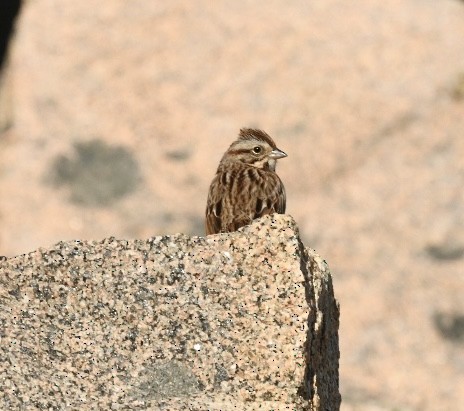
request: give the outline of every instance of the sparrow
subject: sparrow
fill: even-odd
[[[241,227],[250,224],[253,220],[268,214],[278,213],[284,214],[286,206],[286,195],[284,185],[275,171],[278,159],[284,158],[288,155],[278,148],[272,138],[263,130],[248,128],[241,128],[238,137],[230,146],[221,159],[216,174],[211,183],[207,199],[205,229],[207,235],[235,231]]]

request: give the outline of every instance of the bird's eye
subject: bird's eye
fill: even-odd
[[[261,153],[262,149],[260,146],[257,146],[253,148],[253,153],[257,154]]]

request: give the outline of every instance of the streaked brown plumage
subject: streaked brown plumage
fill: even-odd
[[[234,231],[241,227],[250,224],[252,220],[267,214],[278,213],[284,213],[286,205],[286,196],[283,184],[275,171],[277,159],[287,156],[283,151],[279,150],[270,136],[262,130],[245,128],[240,130],[238,139],[233,142],[222,158],[210,187],[207,201],[206,214],[206,235]]]

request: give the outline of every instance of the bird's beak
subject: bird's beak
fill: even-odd
[[[275,159],[276,160],[282,158],[287,157],[287,154],[284,152],[278,149],[274,149],[269,155],[270,160],[271,159]]]

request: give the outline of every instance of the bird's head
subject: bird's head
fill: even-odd
[[[238,139],[233,142],[222,158],[221,163],[231,162],[241,162],[257,168],[275,171],[277,159],[287,157],[287,154],[277,148],[276,144],[268,134],[261,130],[248,128],[244,128],[240,130]]]

